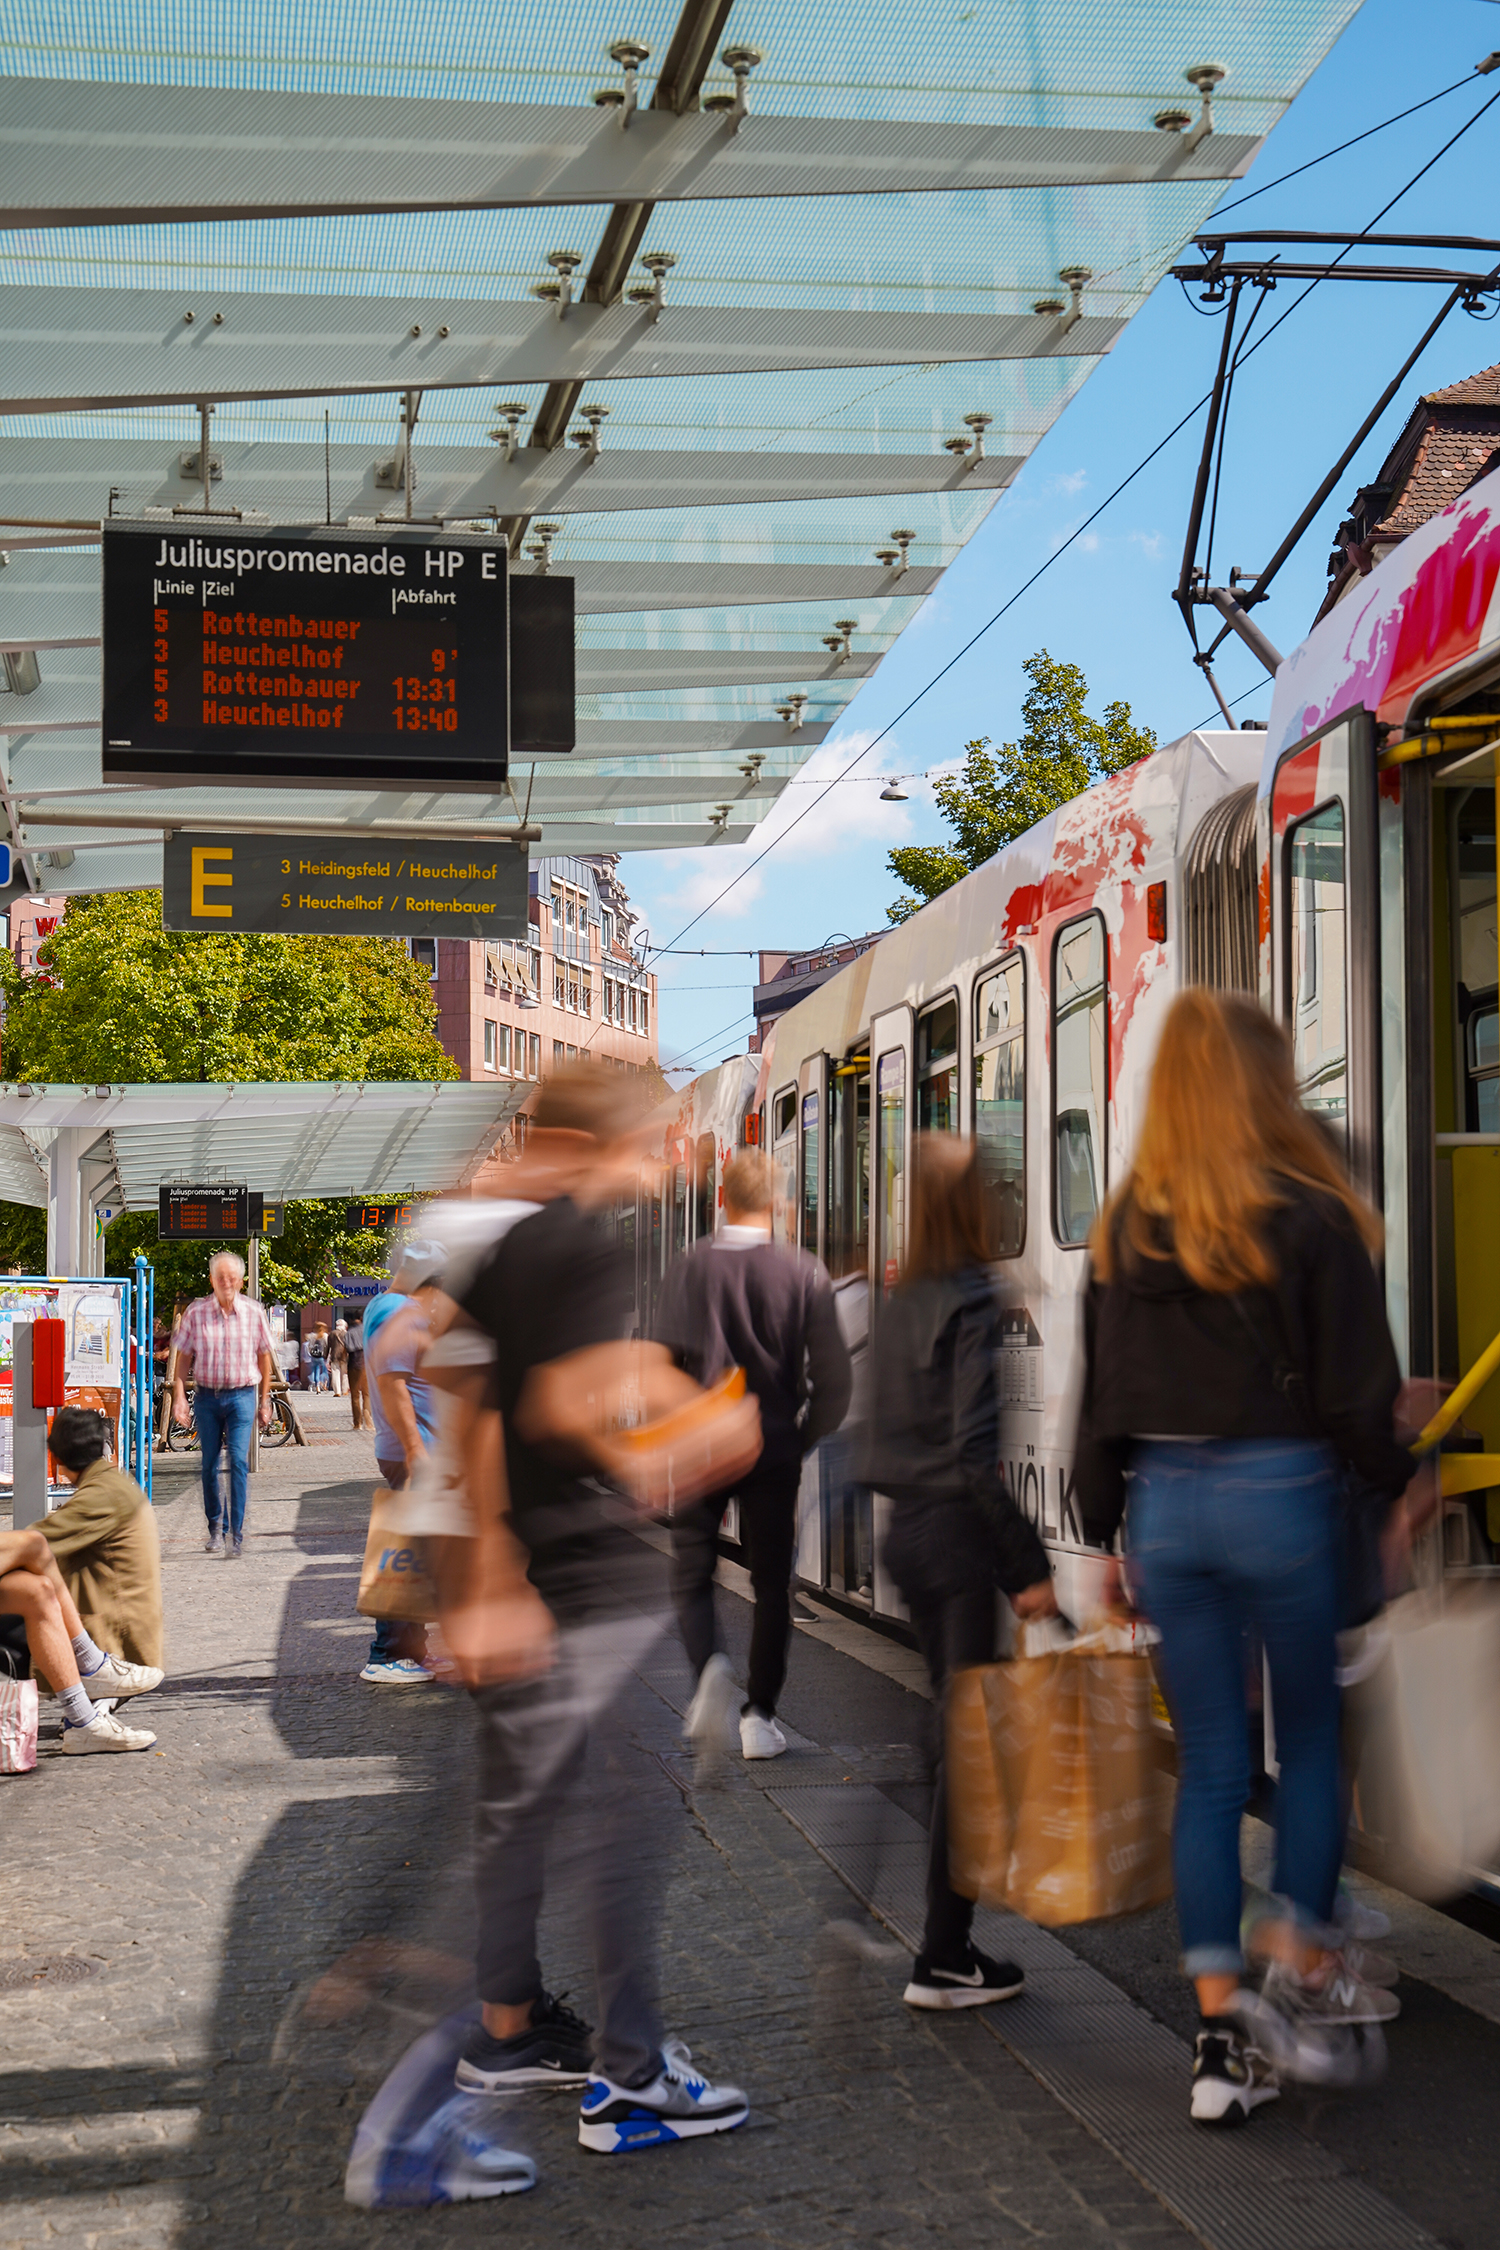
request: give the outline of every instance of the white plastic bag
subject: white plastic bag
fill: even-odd
[[[36,1766],[39,1716],[39,1694],[35,1680],[16,1680],[0,1676],[0,1774],[29,1773]]]
[[[1500,1602],[1500,1588],[1472,1584],[1455,1590],[1419,1590],[1392,1604],[1371,1630],[1386,1643],[1378,1661],[1350,1680],[1345,1691],[1358,1822],[1390,1881],[1419,1895],[1437,1899],[1469,1886],[1474,1871],[1500,1865]]]

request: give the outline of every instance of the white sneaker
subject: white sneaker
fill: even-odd
[[[1380,1910],[1356,1898],[1342,1885],[1335,1896],[1333,1919],[1350,1939],[1362,1943],[1377,1943],[1391,1934],[1392,1925],[1389,1917]]]
[[[708,1660],[684,1719],[684,1735],[695,1747],[705,1752],[723,1750],[732,1742],[732,1718],[741,1696],[726,1655],[716,1652]]]
[[[368,1661],[359,1675],[361,1680],[375,1684],[398,1685],[433,1684],[433,1674],[423,1665],[415,1660],[400,1658],[381,1658]]]
[[[88,1726],[66,1725],[62,1745],[64,1754],[81,1755],[110,1752],[143,1751],[153,1746],[158,1738],[152,1731],[126,1727],[110,1713],[101,1711]]]
[[[783,1754],[787,1748],[785,1735],[774,1720],[753,1709],[741,1715],[740,1726],[742,1753],[745,1760],[771,1759]]]
[[[89,1700],[96,1702],[120,1700],[149,1692],[160,1686],[165,1674],[160,1668],[134,1664],[107,1652],[104,1664],[81,1681]]]

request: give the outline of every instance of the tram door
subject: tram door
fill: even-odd
[[[1369,715],[1361,711],[1338,721],[1280,759],[1272,782],[1270,891],[1273,985],[1271,1006],[1290,1031],[1301,1098],[1341,1144],[1356,1179],[1379,1208],[1382,1199],[1381,1002],[1375,748]]]
[[[913,1011],[907,1005],[872,1019],[871,1031],[872,1100],[874,1137],[871,1243],[871,1323],[878,1329],[881,1303],[893,1288],[905,1264],[912,1137],[915,1048]],[[883,1614],[902,1617],[906,1611],[881,1558],[890,1516],[890,1503],[878,1490],[872,1496],[873,1582],[875,1610]]]

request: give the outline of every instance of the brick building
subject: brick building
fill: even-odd
[[[439,939],[410,941],[413,955],[431,968],[439,1039],[466,1079],[540,1078],[580,1054],[618,1068],[639,1070],[657,1059],[656,976],[643,969],[630,950],[630,933],[636,917],[619,880],[617,854],[540,858],[532,863],[529,939],[502,943]]]
[[[841,936],[831,937],[823,946],[802,952],[762,951],[759,956],[759,975],[751,997],[755,1023],[749,1042],[749,1053],[761,1052],[766,1030],[783,1014],[872,947],[888,932],[881,930],[853,939]]]

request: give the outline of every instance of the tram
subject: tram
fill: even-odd
[[[1128,1157],[1164,1012],[1177,989],[1194,982],[1251,991],[1290,1028],[1304,1097],[1344,1141],[1354,1173],[1386,1217],[1384,1284],[1403,1371],[1458,1380],[1500,1335],[1500,944],[1496,873],[1500,748],[1500,472],[1409,537],[1341,601],[1278,672],[1268,728],[1191,733],[1069,802],[926,907],[778,1020],[758,1056],[739,1057],[697,1080],[666,1113],[658,1185],[640,1206],[643,1324],[664,1259],[713,1226],[722,1164],[743,1144],[768,1148],[783,1176],[782,1232],[827,1263],[856,1356],[903,1261],[907,1183],[925,1131],[973,1133],[991,1198],[1004,1304],[1002,1447],[1013,1490],[1055,1554],[1064,1607],[1081,1595],[1084,1550],[1070,1482],[1087,1237],[1103,1194]],[[841,1432],[804,1465],[797,1571],[806,1589],[898,1632],[903,1607],[880,1562],[885,1501],[855,1480],[852,1448]],[[1475,1573],[1500,1561],[1500,1376],[1480,1388],[1443,1455],[1438,1567]]]

